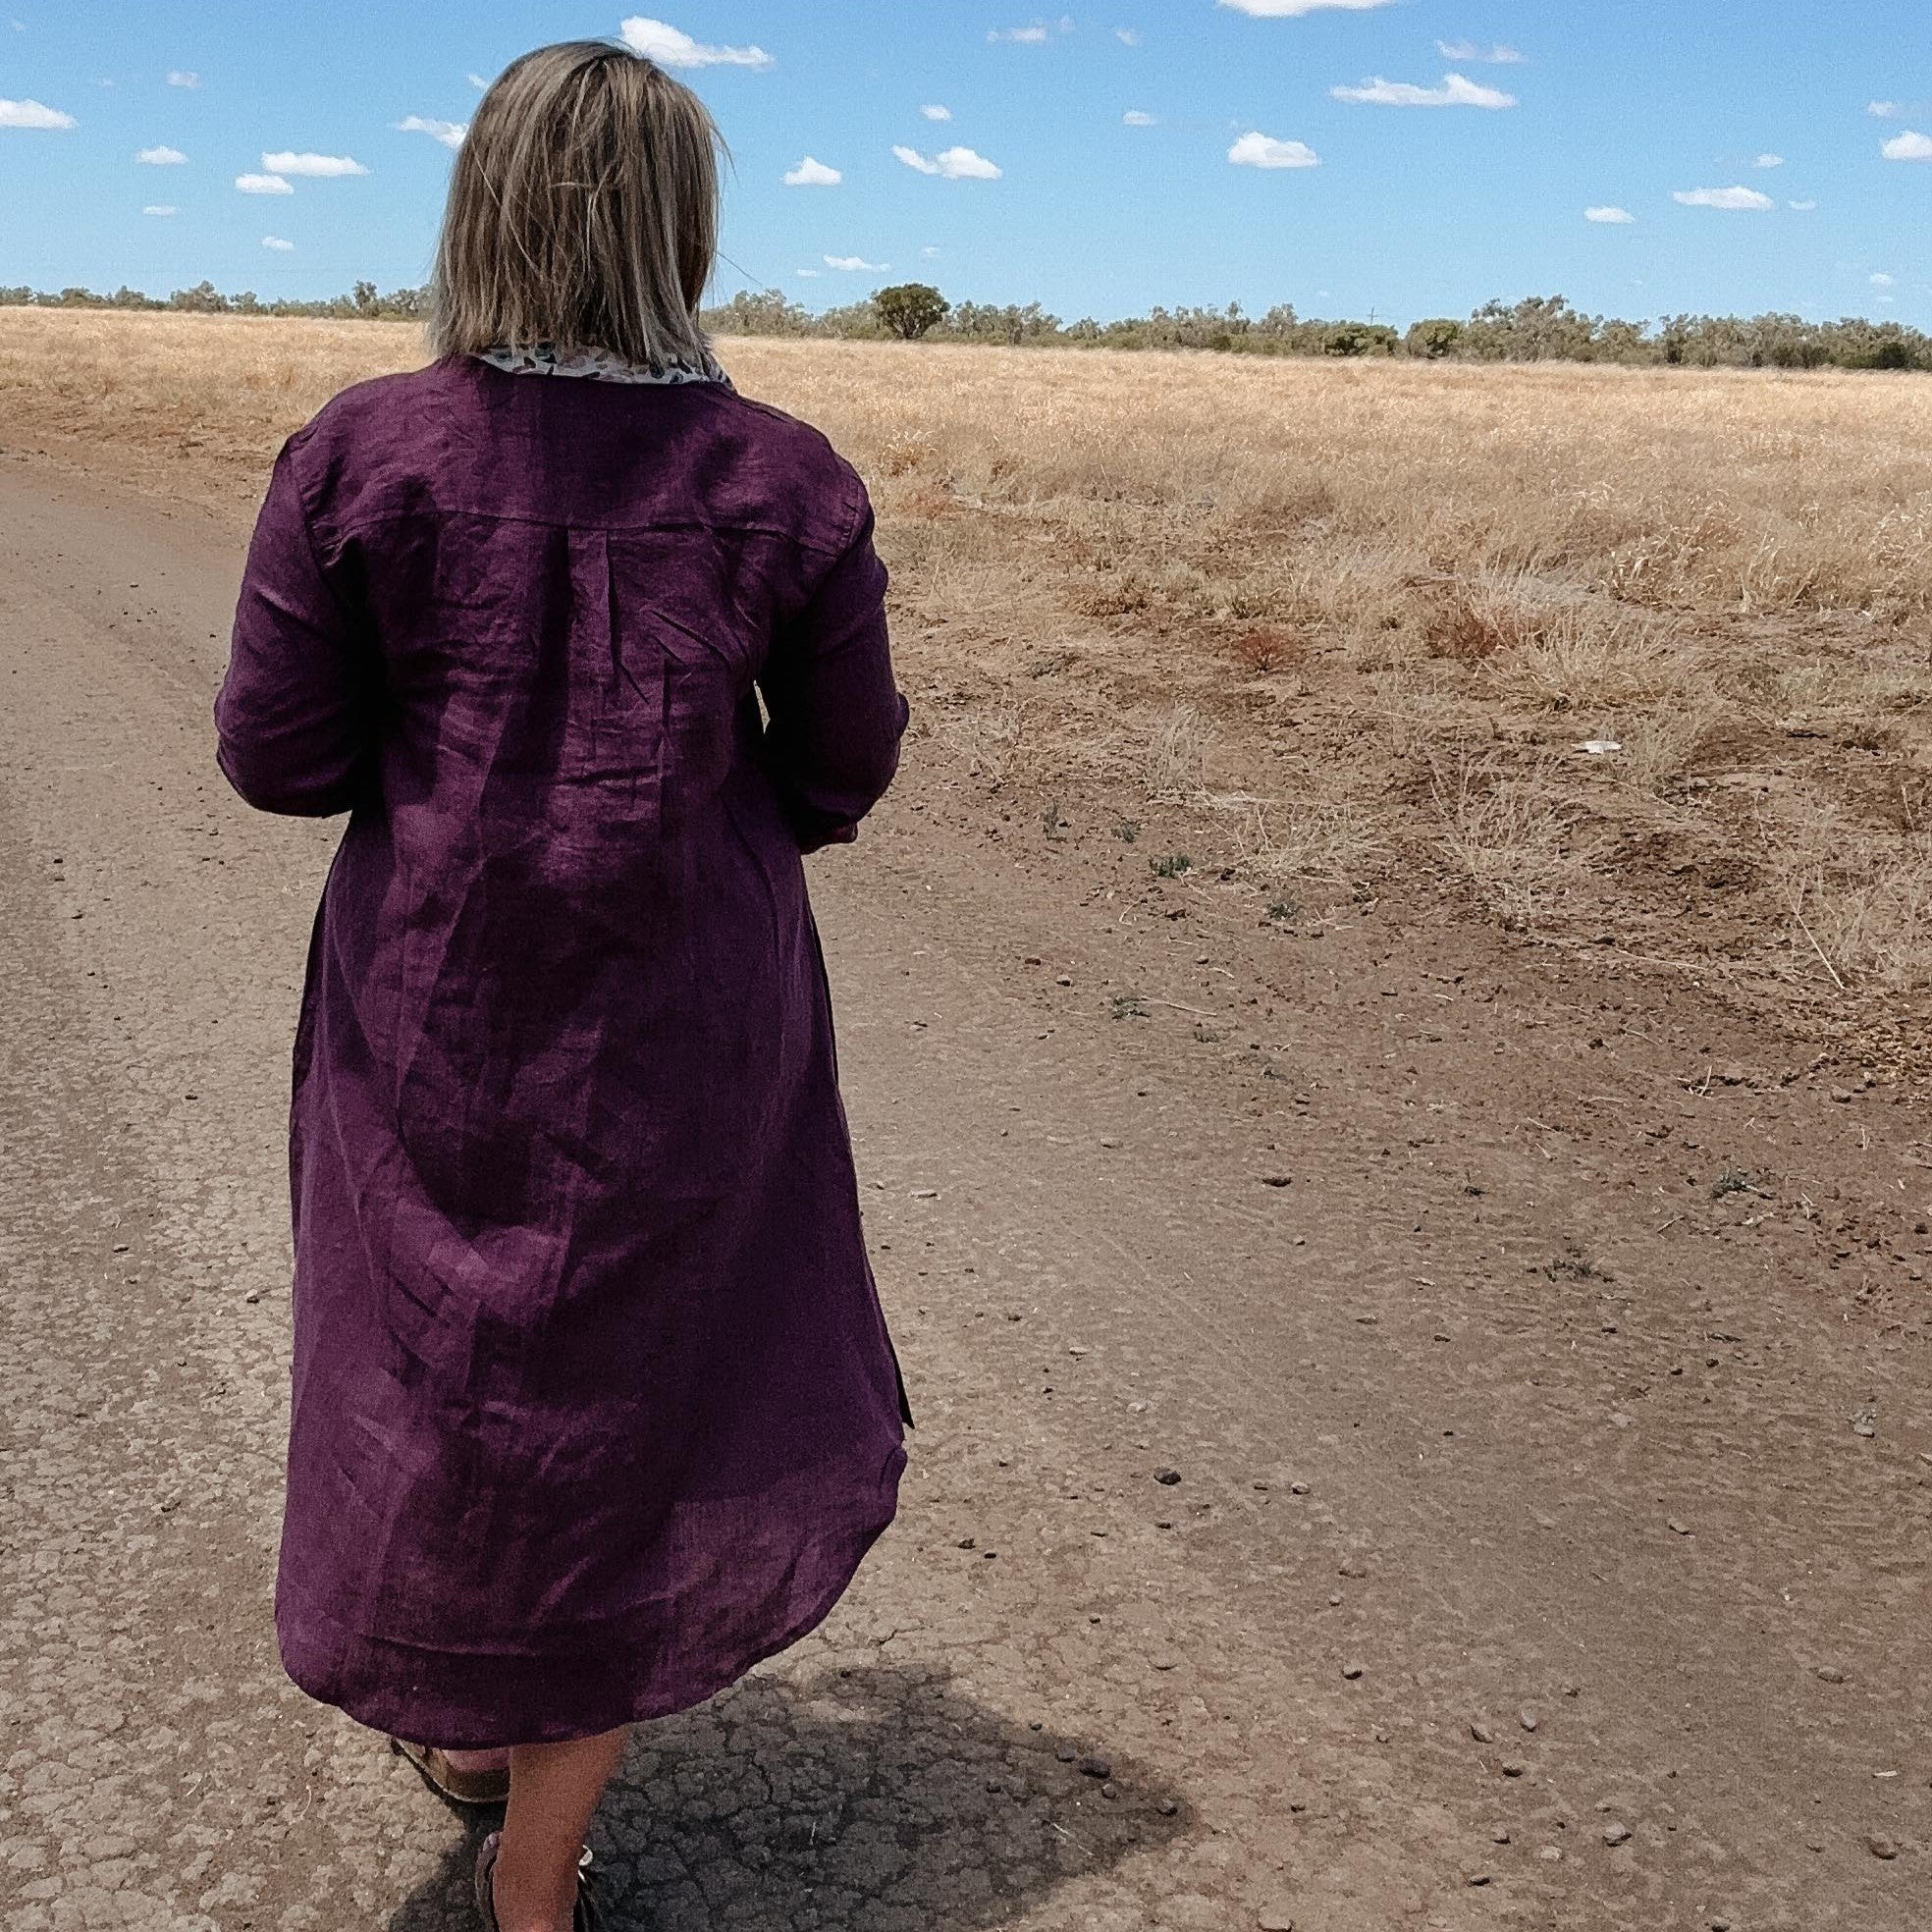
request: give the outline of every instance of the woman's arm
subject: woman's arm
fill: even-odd
[[[261,810],[302,816],[326,816],[349,809],[361,791],[374,736],[375,663],[366,630],[324,575],[294,468],[290,443],[278,455],[251,540],[233,628],[230,662],[215,707],[218,765],[240,796]]]
[[[857,824],[886,790],[895,773],[909,709],[893,677],[885,609],[886,573],[874,549],[874,515],[862,494],[853,534],[797,617],[775,638],[760,682],[769,718],[765,741],[766,765],[803,850],[855,838]]]

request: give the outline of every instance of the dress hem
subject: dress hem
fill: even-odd
[[[712,1670],[674,1674],[656,1668],[628,1686],[625,1665],[643,1647],[616,1634],[595,1651],[542,1653],[413,1651],[410,1687],[402,1692],[370,1680],[393,1674],[401,1646],[353,1636],[335,1645],[298,1640],[289,1627],[313,1623],[313,1612],[277,1614],[277,1637],[284,1670],[299,1690],[372,1730],[445,1749],[494,1749],[509,1745],[569,1742],[693,1709],[732,1687],[759,1664],[794,1645],[822,1624],[848,1590],[867,1555],[896,1517],[897,1488],[907,1461],[903,1444],[894,1453],[884,1479],[886,1509],[880,1519],[851,1530],[828,1584],[778,1637],[748,1646]],[[453,1713],[488,1703],[494,1712],[489,1723],[466,1724]]]

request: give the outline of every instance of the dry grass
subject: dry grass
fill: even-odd
[[[1494,754],[1478,759],[1465,753],[1450,761],[1435,762],[1431,773],[1433,801],[1442,829],[1439,844],[1455,869],[1469,880],[1478,901],[1513,931],[1539,932],[1562,914],[1593,856],[1587,844],[1579,850],[1574,828],[1562,805],[1563,783],[1560,770],[1552,760],[1525,769]]]
[[[1291,877],[1321,890],[1454,890],[1539,939],[1625,937],[1634,951],[1849,1001],[1932,988],[1927,795],[1932,789],[1932,381],[1835,375],[1263,362],[1228,358],[735,341],[724,347],[739,387],[819,422],[869,476],[895,583],[902,659],[936,747],[989,785],[1059,798],[1085,786],[1204,822],[1196,840],[1261,892]],[[179,485],[253,491],[278,439],[347,382],[422,359],[409,326],[0,311],[0,384],[8,442],[80,434],[167,467]],[[1575,750],[1586,738],[1622,744],[1602,758]]]

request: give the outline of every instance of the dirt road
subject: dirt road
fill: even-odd
[[[827,1630],[713,1706],[642,1737],[597,1841],[628,1924],[865,1932],[1530,1927],[1908,1932],[1932,1922],[1932,1712],[1925,1570],[1932,1500],[1926,1096],[1745,1032],[1690,987],[1662,989],[1371,905],[1316,938],[1264,926],[1210,879],[1158,880],[1096,808],[1038,827],[913,743],[906,780],[859,847],[814,862],[874,1247],[920,1421],[904,1515]],[[208,718],[246,524],[20,454],[0,457],[0,1906],[8,1928],[467,1926],[465,1831],[374,1741],[281,1681],[268,1629],[288,1320],[283,1128],[295,982],[333,830],[249,816],[212,771]]]

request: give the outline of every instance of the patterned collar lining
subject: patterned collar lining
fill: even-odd
[[[497,346],[477,352],[479,358],[508,373],[519,375],[568,376],[600,381],[651,385],[715,383],[730,389],[730,380],[708,352],[701,364],[673,363],[658,367],[632,362],[615,352],[596,347],[563,349],[548,341],[520,347]]]

